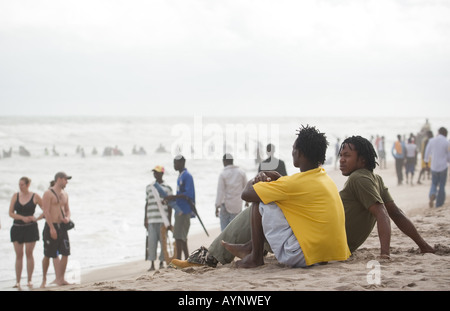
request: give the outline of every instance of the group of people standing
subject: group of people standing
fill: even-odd
[[[10,233],[16,256],[15,266],[16,274],[16,282],[15,287],[20,288],[20,284],[23,267],[23,258],[25,253],[26,259],[26,266],[28,275],[27,282],[27,287],[33,287],[32,278],[34,270],[34,259],[33,252],[37,241],[40,239],[38,225],[38,220],[45,219],[45,223],[43,231],[44,253],[44,257],[42,262],[43,276],[41,287],[45,287],[47,282],[47,274],[51,258],[53,261],[56,277],[54,283],[58,285],[68,284],[65,278],[65,273],[70,253],[70,244],[67,229],[64,225],[69,223],[71,214],[70,212],[68,195],[65,188],[71,177],[63,172],[58,172],[51,183],[49,189],[45,191],[42,197],[38,194],[30,191],[31,179],[27,177],[20,178],[19,183],[19,191],[12,196],[9,211],[10,218],[14,218]],[[42,214],[36,218],[35,215],[37,205],[43,210]]]
[[[422,184],[421,179],[426,174],[431,175],[431,185],[429,193],[429,207],[439,207],[443,205],[445,198],[445,189],[448,173],[448,163],[450,163],[450,143],[447,138],[448,132],[445,127],[440,127],[435,137],[430,129],[425,131],[421,143],[420,150],[416,144],[415,137],[411,135],[406,143],[399,134],[392,147],[392,154],[395,160],[396,170],[398,183],[400,186],[403,182],[403,169],[405,169],[406,183],[413,185],[413,180],[419,149],[422,156],[421,170],[418,178],[417,183]]]
[[[157,256],[157,248],[158,242],[161,242],[160,263],[160,268],[164,268],[164,262],[165,258],[163,249],[167,246],[162,243],[165,239],[166,230],[172,230],[175,241],[175,257],[180,259],[183,252],[186,258],[189,254],[188,249],[187,239],[190,227],[190,221],[191,217],[195,217],[195,190],[194,181],[192,176],[185,166],[187,160],[182,156],[177,156],[174,160],[174,169],[180,173],[177,180],[177,190],[174,195],[172,189],[163,179],[165,168],[158,165],[152,169],[155,181],[146,187],[146,201],[145,208],[144,225],[148,232],[147,251],[146,259],[152,262],[149,270],[155,270],[154,262]],[[174,211],[174,224],[172,227],[171,216]]]
[[[186,161],[184,157],[178,155],[174,160],[174,169],[179,172],[176,194],[173,196],[173,190],[163,179],[165,168],[159,165],[155,166],[152,170],[155,181],[146,187],[146,193],[144,225],[147,230],[147,248],[146,259],[151,261],[150,271],[155,270],[154,262],[157,258],[157,247],[160,242],[161,250],[159,256],[160,268],[164,268],[164,262],[170,262],[172,258],[181,259],[182,255],[187,259],[189,254],[187,243],[187,237],[190,225],[190,218],[195,216],[194,210],[195,206],[195,190],[193,178],[185,166]],[[215,203],[215,214],[220,220],[220,225],[222,232],[228,225],[242,210],[244,203],[247,208],[249,203],[242,200],[241,195],[248,181],[245,173],[239,166],[235,165],[233,156],[229,153],[224,153],[222,161],[224,167],[218,178],[217,191]],[[258,171],[277,171],[283,176],[287,175],[285,163],[274,156],[275,148],[274,144],[268,144],[266,148],[268,157],[259,164]],[[167,230],[172,230],[175,241],[174,253],[172,257],[167,250]],[[175,222],[172,227],[171,219],[173,212]]]

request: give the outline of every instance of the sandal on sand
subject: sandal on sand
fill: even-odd
[[[191,253],[187,260],[188,262],[197,264],[206,265],[210,267],[216,267],[218,262],[213,256],[208,254],[208,249],[203,246],[200,247],[200,248],[195,251]]]

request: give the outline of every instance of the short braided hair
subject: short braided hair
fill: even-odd
[[[295,142],[295,148],[301,152],[310,162],[316,165],[322,165],[325,161],[326,155],[326,151],[329,144],[326,137],[324,133],[322,133],[317,129],[308,125],[306,127],[302,125],[297,134],[298,136]]]

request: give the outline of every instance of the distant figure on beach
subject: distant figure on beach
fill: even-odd
[[[248,212],[239,214],[222,233],[231,228],[239,232],[245,231],[244,235],[249,239],[245,240],[237,239],[226,240],[220,244],[230,253],[243,259],[236,263],[238,267],[249,268],[264,265],[263,254],[265,238],[279,262],[291,267],[304,267],[323,262],[338,260],[346,260],[350,255],[345,232],[345,219],[343,206],[336,185],[320,165],[324,163],[328,143],[324,134],[319,132],[316,127],[301,127],[293,146],[292,157],[294,166],[299,168],[300,172],[291,176],[281,176],[277,171],[269,171],[261,172],[253,179],[248,182],[242,194],[242,198],[247,201],[254,202]],[[206,248],[202,248],[197,254],[196,258],[191,257],[186,261],[171,261],[175,267],[181,267],[206,264],[214,267],[221,258],[210,257]],[[232,225],[239,219],[247,218],[246,225],[238,221],[241,226]]]
[[[163,201],[163,197],[159,194],[157,187],[160,187],[162,191],[164,191],[166,195],[172,195],[172,188],[164,182],[163,177],[165,171],[163,166],[155,166],[152,171],[155,181],[146,187],[146,199],[144,224],[148,234],[148,253],[147,260],[151,261],[151,266],[149,271],[155,270],[154,262],[157,257],[157,244],[160,243],[160,254],[159,258],[160,264],[159,269],[164,268],[164,259],[163,245],[161,236],[163,227],[167,228],[171,230],[171,219],[172,209]]]
[[[385,169],[387,168],[386,163],[386,158],[385,141],[385,137],[383,136],[379,137],[377,134],[377,137],[375,141],[375,146],[378,156],[380,163],[379,165],[380,169]]]
[[[339,160],[339,154],[340,142],[340,138],[337,138],[337,140],[335,146],[335,162],[334,167],[336,171],[337,168],[337,164]]]
[[[413,138],[409,137],[408,140],[407,144],[405,146],[405,154],[406,156],[405,167],[406,183],[409,184],[413,185],[414,174],[415,172],[415,168],[417,161],[417,147],[415,143],[414,142]]]
[[[247,178],[245,172],[237,166],[235,165],[232,155],[228,153],[224,155],[222,160],[224,168],[219,177],[218,182],[215,206],[216,208],[216,217],[220,217],[221,231],[242,211],[242,206],[243,202],[241,198],[241,194],[247,183]]]
[[[29,157],[31,155],[29,151],[23,146],[19,146],[19,155],[22,156]]]
[[[275,152],[275,146],[272,144],[268,144],[266,147],[266,151],[268,156],[269,157],[260,163],[258,168],[258,172],[265,171],[276,171],[282,176],[286,176],[287,174],[285,165],[284,161],[283,161],[279,159],[274,156]]]
[[[16,271],[16,281],[15,288],[20,288],[20,282],[22,273],[24,249],[25,248],[28,278],[27,286],[32,288],[32,276],[34,269],[34,260],[33,253],[36,243],[39,239],[38,221],[44,217],[43,213],[37,218],[34,216],[36,207],[38,204],[42,210],[42,199],[38,194],[28,191],[32,180],[27,177],[22,177],[19,181],[19,187],[20,191],[14,194],[12,197],[9,210],[9,216],[14,219],[10,234],[16,255],[15,269]]]
[[[349,177],[343,188],[340,192],[340,196],[344,205],[347,242],[351,252],[356,251],[364,242],[373,230],[376,222],[380,244],[380,258],[390,258],[390,247],[391,231],[389,217],[393,220],[399,229],[409,237],[419,246],[421,253],[435,253],[434,248],[424,241],[412,223],[397,206],[385,186],[381,177],[373,173],[376,163],[376,154],[372,145],[368,140],[359,136],[345,139],[341,146],[340,157],[340,168],[343,175]],[[215,267],[218,262],[225,264],[232,262],[236,256],[241,258],[247,255],[248,251],[233,254],[226,250],[222,241],[245,245],[251,239],[250,222],[250,209],[246,209],[235,218],[227,227],[211,244],[208,249],[203,246],[185,261],[178,261],[176,267],[184,268],[185,267],[205,265]],[[265,246],[265,251],[271,251],[269,247]]]
[[[185,166],[186,160],[181,154],[174,158],[174,169],[180,173],[177,180],[177,190],[176,195],[168,196],[167,195],[166,200],[176,200],[176,204],[180,210],[175,212],[175,219],[173,236],[176,242],[176,248],[177,252],[176,257],[180,260],[183,252],[186,259],[189,256],[187,240],[188,234],[190,227],[190,218],[194,216],[191,204],[195,204],[195,192],[194,181],[192,176]]]
[[[422,157],[421,166],[421,170],[418,177],[417,183],[421,185],[421,180],[423,175],[427,172],[427,177],[429,181],[430,178],[430,168],[429,166],[431,161],[432,160],[428,159],[428,163],[425,162],[425,153],[427,145],[429,141],[433,136],[432,130],[428,130],[430,131],[427,131],[425,136],[422,139],[420,152]]]
[[[53,146],[52,151],[53,156],[59,156],[59,154],[56,150],[56,148],[57,147]]]
[[[3,158],[10,158],[12,155],[12,147],[7,151],[3,150]]]
[[[138,150],[135,144],[132,150],[132,154],[135,155],[146,155],[146,152],[145,149],[141,146]]]
[[[49,266],[50,258],[53,258],[54,267],[56,276],[55,283],[58,285],[65,285],[69,284],[65,279],[65,274],[68,261],[68,257],[70,254],[70,245],[68,233],[66,229],[61,225],[69,223],[71,214],[70,212],[68,195],[65,189],[68,182],[72,177],[63,172],[58,172],[51,183],[50,188],[44,192],[43,199],[43,208],[46,221],[43,232],[44,252],[44,256],[42,264],[43,270],[43,275],[42,288],[46,286],[46,277]],[[59,257],[61,254],[61,260]]]
[[[448,131],[444,126],[438,129],[438,135],[430,139],[426,148],[424,161],[427,163],[431,161],[430,170],[431,168],[432,182],[429,194],[429,206],[433,207],[435,199],[436,201],[435,207],[440,207],[444,204],[446,197],[445,187],[447,181],[448,163],[450,163],[450,144],[447,138]]]
[[[159,147],[154,151],[157,153],[166,153],[167,151],[164,146],[160,143]]]
[[[397,141],[393,144],[391,152],[395,160],[396,172],[397,173],[398,185],[401,185],[403,182],[403,169],[405,158],[405,147],[404,143],[401,139],[401,135],[397,135]]]

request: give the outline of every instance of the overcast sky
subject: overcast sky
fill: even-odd
[[[329,0],[158,0],[74,0],[0,0],[0,115],[229,115],[328,116],[365,115],[388,116],[450,116],[450,1],[388,0],[357,0],[351,1]]]

